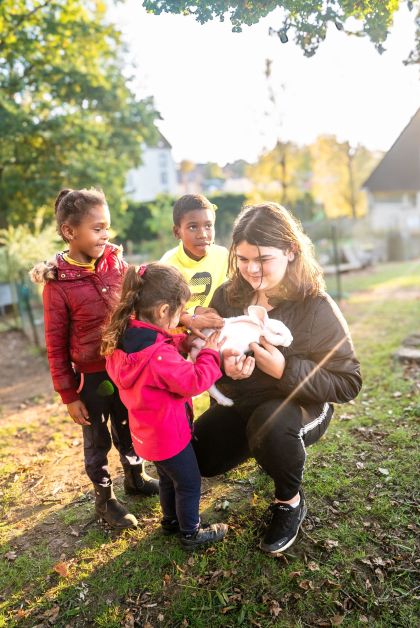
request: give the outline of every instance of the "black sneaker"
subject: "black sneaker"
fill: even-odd
[[[223,523],[217,523],[213,524],[202,524],[198,530],[191,534],[182,534],[180,541],[184,549],[191,551],[201,546],[213,543],[223,539],[228,529],[227,525]]]
[[[272,519],[266,530],[264,537],[260,544],[260,548],[265,552],[270,554],[275,555],[284,551],[292,545],[296,538],[300,527],[306,515],[307,510],[303,493],[301,491],[300,495],[301,499],[299,505],[294,508],[287,504],[277,503],[270,504],[270,508],[272,515]]]
[[[166,536],[176,534],[180,532],[179,523],[177,519],[162,518],[161,523],[162,533]]]

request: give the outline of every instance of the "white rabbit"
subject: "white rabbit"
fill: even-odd
[[[227,349],[234,349],[238,351],[243,355],[250,350],[250,344],[254,342],[258,343],[261,335],[271,344],[275,346],[289,346],[293,339],[290,330],[280,321],[269,318],[266,310],[263,306],[248,306],[248,314],[236,317],[226,318],[224,326],[221,330],[220,340],[226,338],[222,348],[222,353]],[[224,395],[213,384],[208,392],[220,405],[229,406],[233,406],[233,401]],[[193,361],[204,344],[204,340],[200,338],[196,338],[193,343],[190,353],[191,358]],[[203,329],[202,332],[208,337],[215,329]]]

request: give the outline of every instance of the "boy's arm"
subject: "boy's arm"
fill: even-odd
[[[223,327],[224,323],[224,319],[218,315],[216,311],[212,308],[205,308],[198,306],[195,310],[194,314],[190,314],[187,312],[183,312],[180,318],[180,323],[183,325],[193,333],[199,337],[205,339],[205,337],[201,330],[206,328],[215,329],[219,329]]]

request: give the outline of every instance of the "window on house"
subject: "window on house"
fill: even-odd
[[[161,184],[163,185],[167,185],[168,181],[168,173],[165,171],[161,171],[160,176]]]
[[[159,165],[162,167],[166,167],[167,165],[167,154],[164,152],[160,152],[159,155]]]
[[[407,194],[407,198],[408,204],[412,207],[416,207],[417,203],[417,194],[414,192]]]
[[[375,200],[381,203],[402,203],[403,201],[403,195],[402,193],[394,192],[375,192],[374,194]]]

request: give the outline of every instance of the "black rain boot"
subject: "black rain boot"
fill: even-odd
[[[95,491],[95,509],[97,517],[102,519],[112,527],[117,529],[136,528],[138,523],[134,515],[128,512],[126,508],[119,502],[115,496],[112,485],[105,487],[99,484],[93,484]]]
[[[124,476],[124,489],[126,494],[131,495],[140,495],[151,496],[159,494],[159,482],[147,474],[145,470],[145,463],[144,460],[141,464],[135,465],[123,465]]]

